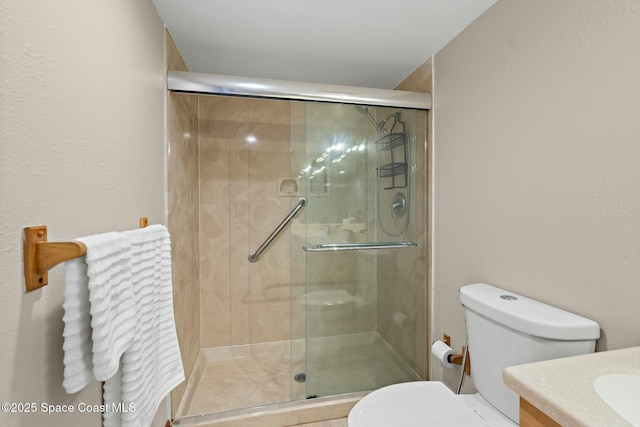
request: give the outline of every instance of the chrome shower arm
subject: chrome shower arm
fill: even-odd
[[[369,113],[368,108],[367,106],[360,105],[356,105],[355,107],[358,112],[364,115],[366,115],[373,125],[378,131],[384,135],[387,135],[388,132],[384,128],[384,124],[382,123],[378,124],[375,120],[373,116]]]

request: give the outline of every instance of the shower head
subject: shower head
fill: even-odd
[[[367,106],[359,105],[355,105],[356,110],[360,113],[367,116],[376,129],[384,135],[388,133],[380,123],[379,125],[368,111],[368,107]]]

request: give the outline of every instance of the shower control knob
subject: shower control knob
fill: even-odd
[[[394,214],[400,217],[401,217],[405,214],[406,208],[406,200],[405,195],[401,192],[399,192],[394,195],[391,206]]]

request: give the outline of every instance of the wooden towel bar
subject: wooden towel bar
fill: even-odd
[[[47,272],[56,265],[62,262],[86,255],[86,246],[81,242],[47,242],[47,226],[33,226],[24,228],[24,242],[23,246],[24,262],[24,274],[25,278],[26,292],[29,292],[44,286],[48,284],[48,276]],[[148,219],[141,216],[139,224],[141,228],[148,226]]]

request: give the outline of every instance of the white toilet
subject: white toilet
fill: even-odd
[[[502,379],[503,368],[509,366],[593,352],[600,334],[599,325],[594,321],[487,284],[480,283],[465,286],[460,289],[460,300],[465,309],[465,314],[469,344],[472,379],[478,394],[456,395],[440,381],[421,381],[391,385],[372,392],[356,404],[349,414],[348,427],[410,427],[424,426],[507,427],[517,426],[519,421],[519,397],[504,385]]]

